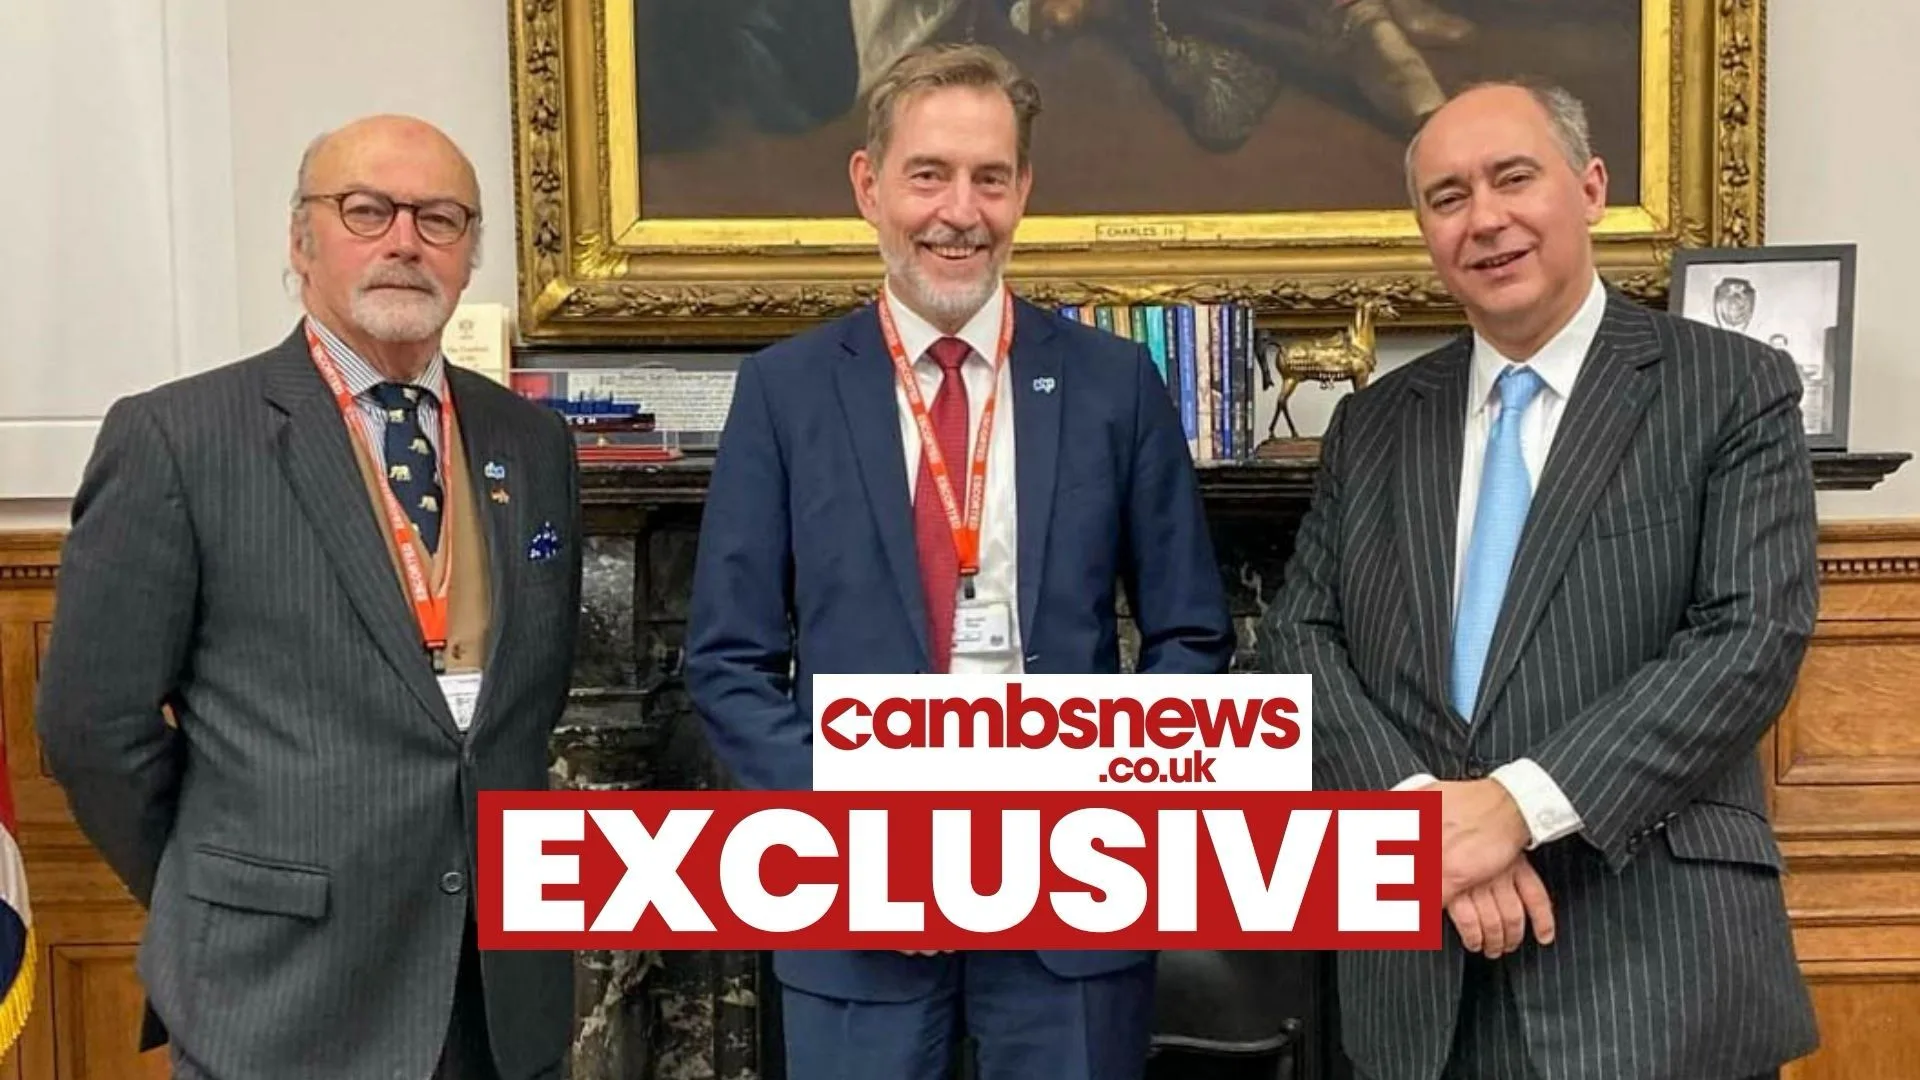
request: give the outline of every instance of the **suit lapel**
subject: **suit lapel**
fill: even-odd
[[[1017,551],[1019,618],[1022,639],[1029,639],[1035,625],[1057,472],[1063,400],[1072,390],[1061,377],[1060,354],[1047,346],[1054,332],[1050,319],[1041,311],[1021,300],[1013,305],[1016,323],[1009,362],[1011,399],[1000,408],[1011,408],[1015,434]],[[1036,386],[1052,387],[1047,392],[1037,391]]]
[[[518,572],[521,562],[514,559],[513,537],[527,535],[531,530],[516,527],[527,503],[495,502],[489,495],[495,481],[487,473],[489,466],[499,467],[502,490],[508,490],[507,479],[520,475],[505,434],[513,429],[510,422],[496,414],[490,395],[472,389],[482,378],[448,364],[446,370],[460,428],[469,490],[459,494],[475,500],[476,515],[487,543],[489,586],[491,593],[489,621],[483,671],[492,672],[497,665],[499,645],[512,614],[513,598],[519,591],[508,584]],[[496,679],[485,677],[475,709],[473,728],[481,723]]]
[[[356,461],[345,422],[308,354],[303,331],[297,329],[274,355],[266,374],[265,397],[285,418],[277,437],[277,450],[284,474],[316,533],[341,585],[374,640],[412,693],[450,736],[458,733],[422,647],[417,619],[403,596]]]
[[[895,394],[896,376],[881,333],[878,317],[871,303],[850,319],[841,344],[848,354],[836,368],[837,388],[855,452],[855,459],[886,560],[913,628],[923,660],[930,661],[927,618],[908,494],[908,483]]]
[[[1606,312],[1556,433],[1533,500],[1490,647],[1474,719],[1484,716],[1512,671],[1583,533],[1596,498],[1607,486],[1657,388],[1657,380],[1643,369],[1662,358],[1652,321],[1618,294],[1610,294]]]
[[[1463,440],[1471,351],[1471,336],[1459,338],[1431,361],[1409,373],[1411,401],[1399,431],[1398,459],[1400,536],[1429,700],[1452,712],[1447,691],[1452,636],[1452,586],[1457,534],[1459,487],[1463,465]],[[1458,725],[1445,725],[1457,733]]]

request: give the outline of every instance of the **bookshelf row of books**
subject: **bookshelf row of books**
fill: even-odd
[[[1245,460],[1253,455],[1256,405],[1256,342],[1251,308],[1235,304],[1066,305],[1055,308],[1062,316],[1136,341],[1148,350],[1178,410],[1193,459],[1202,462]]]
[[[663,461],[716,450],[731,398],[738,355],[724,351],[703,353],[550,355],[529,349],[519,354],[505,381],[523,396],[550,406],[564,415],[574,430],[582,461],[621,462]],[[1251,310],[1234,304],[1177,304],[1173,305],[1072,305],[1055,308],[1062,316],[1139,343],[1147,350],[1181,420],[1190,454],[1197,463],[1245,460],[1253,455],[1256,385],[1256,343]]]

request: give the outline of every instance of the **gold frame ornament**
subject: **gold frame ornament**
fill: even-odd
[[[873,297],[881,273],[871,229],[857,216],[828,219],[645,220],[640,211],[633,0],[510,0],[520,331],[532,343],[759,343],[844,312]],[[1364,297],[1384,299],[1399,313],[1399,326],[1457,322],[1458,311],[1432,272],[1409,210],[1025,218],[1018,235],[1008,282],[1024,296],[1042,304],[1247,303],[1266,326],[1341,324]],[[1674,248],[1752,246],[1763,241],[1764,0],[1642,0],[1640,189],[1637,204],[1611,206],[1595,232],[1600,270],[1628,294],[1657,305],[1663,300]]]

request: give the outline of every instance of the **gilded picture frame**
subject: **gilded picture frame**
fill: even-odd
[[[649,344],[748,343],[770,340],[850,309],[872,297],[881,272],[872,231],[847,202],[844,217],[648,217],[642,213],[635,0],[509,0],[519,332],[528,342]],[[1021,225],[1007,278],[1024,297],[1046,304],[1250,303],[1267,326],[1339,324],[1369,294],[1389,301],[1403,326],[1456,324],[1459,313],[1432,272],[1409,209],[1383,204],[1371,209],[1258,213],[1029,214]],[[1628,295],[1662,304],[1676,248],[1753,246],[1763,242],[1764,0],[1629,0],[1639,6],[1637,192],[1612,204],[1596,231],[1599,269]]]

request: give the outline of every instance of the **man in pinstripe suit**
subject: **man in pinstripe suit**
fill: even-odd
[[[307,318],[264,354],[118,401],[105,419],[73,509],[37,715],[47,757],[83,829],[149,915],[138,966],[152,1009],[143,1049],[167,1037],[176,1076],[235,1080],[401,1080],[558,1077],[567,1050],[572,972],[567,953],[477,952],[474,941],[475,793],[547,786],[548,737],[566,702],[579,593],[574,450],[563,421],[505,389],[446,363],[437,342],[473,265],[480,200],[471,164],[443,134],[414,119],[376,116],[321,138],[302,161],[290,221],[290,252]]]
[[[1339,790],[1437,786],[1443,793],[1443,890],[1453,932],[1439,952],[1344,954],[1339,961],[1343,1043],[1368,1080],[1551,1078],[1555,1080],[1726,1080],[1765,1075],[1817,1045],[1814,1020],[1792,947],[1755,747],[1788,698],[1816,615],[1815,504],[1792,364],[1751,340],[1640,307],[1600,284],[1587,231],[1605,210],[1605,166],[1590,152],[1580,103],[1555,89],[1495,84],[1463,92],[1432,117],[1407,153],[1410,191],[1436,271],[1465,309],[1473,331],[1339,402],[1326,432],[1316,498],[1260,637],[1268,666],[1315,676],[1318,784]]]

